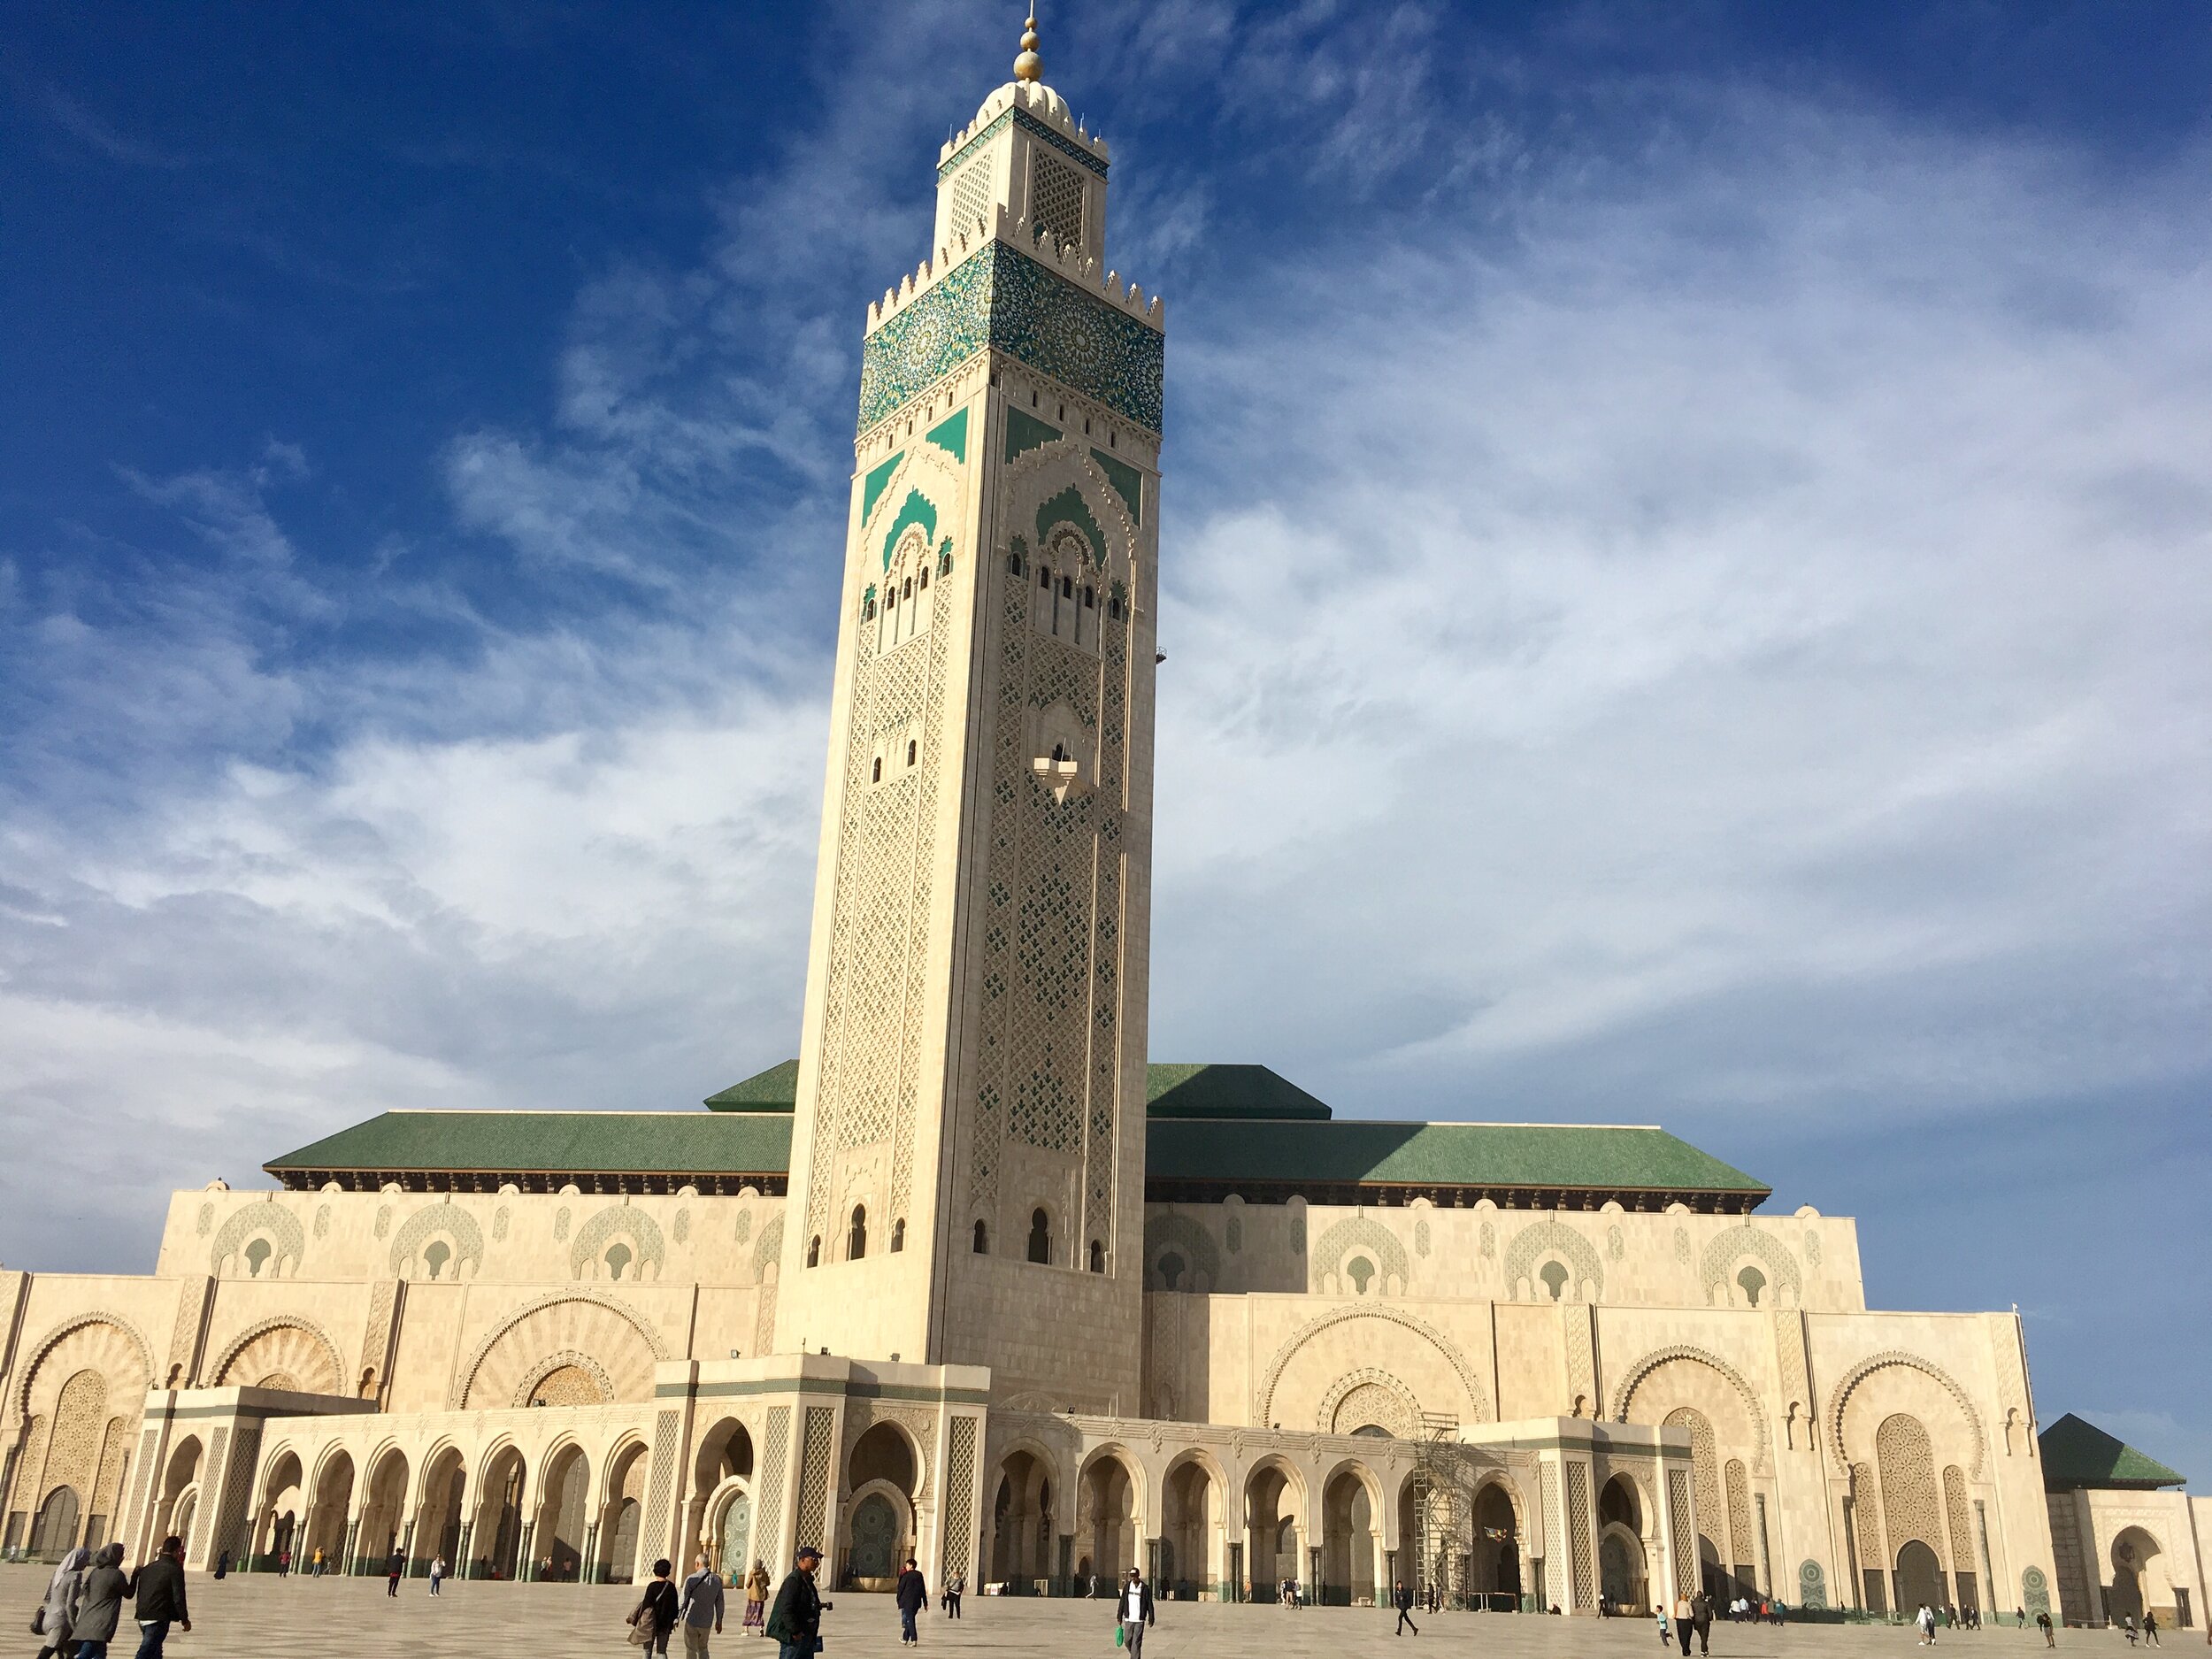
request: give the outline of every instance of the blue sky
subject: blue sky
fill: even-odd
[[[2024,1310],[2044,1421],[2071,1409],[2212,1479],[2207,1300],[2212,780],[2212,209],[2205,199],[2212,19],[2189,6],[1231,6],[1051,8],[1047,77],[1115,148],[1110,262],[1168,297],[1171,334],[1153,1032],[1160,1058],[1261,1059],[1358,1114],[1663,1122],[1825,1212],[1856,1214],[1875,1304]],[[44,1156],[1,1172],[0,1258],[48,1269],[145,1265],[164,1191],[226,1175],[385,1105],[680,1106],[795,1048],[859,331],[866,303],[924,253],[936,144],[1005,76],[1019,19],[1002,7],[650,8],[464,4],[19,12],[0,77],[0,1123]]]

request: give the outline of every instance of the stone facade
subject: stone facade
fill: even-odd
[[[910,1548],[933,1578],[1064,1592],[1141,1563],[1171,1594],[1247,1598],[1288,1578],[1332,1599],[1367,1600],[1400,1576],[1502,1606],[1640,1607],[1701,1584],[1817,1607],[2039,1603],[2061,1581],[2017,1317],[1869,1311],[1850,1220],[1755,1215],[1756,1183],[1699,1187],[1698,1164],[1567,1178],[1429,1167],[1386,1179],[1349,1166],[1298,1177],[1183,1170],[1206,1202],[1147,1201],[1147,1008],[1163,308],[1105,265],[1106,147],[1027,79],[996,91],[941,153],[933,257],[870,309],[802,1046],[787,1116],[659,1136],[640,1113],[564,1127],[647,1151],[555,1160],[549,1128],[378,1120],[374,1156],[324,1143],[273,1164],[284,1191],[177,1193],[149,1276],[0,1275],[6,1545],[53,1555],[73,1542],[185,1536],[190,1568],[326,1559],[373,1571],[391,1552],[484,1576],[623,1579],[700,1547],[729,1571],[820,1542],[840,1578],[879,1582]],[[1290,1134],[1263,1110],[1222,1126],[1233,1154]],[[746,1149],[750,1164],[651,1157],[673,1140]],[[1659,1131],[1590,1131],[1609,1146],[1655,1147]],[[2070,1535],[2108,1550],[2093,1503]]]

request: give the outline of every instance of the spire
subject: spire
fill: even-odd
[[[1034,84],[1041,81],[1042,64],[1037,50],[1040,43],[1033,3],[1020,42],[1022,50],[1014,61],[1013,70],[1016,80]]]

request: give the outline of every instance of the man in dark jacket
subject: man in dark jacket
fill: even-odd
[[[1419,1634],[1418,1627],[1410,1618],[1409,1615],[1415,1605],[1414,1592],[1401,1579],[1394,1586],[1393,1602],[1398,1616],[1394,1635],[1402,1634],[1406,1629],[1410,1628],[1416,1635]]]
[[[184,1549],[180,1538],[172,1535],[165,1538],[154,1560],[142,1566],[134,1577],[130,1591],[135,1600],[135,1616],[142,1632],[136,1659],[162,1659],[166,1635],[173,1622],[188,1633],[191,1629],[182,1565]]]
[[[387,1562],[388,1588],[388,1597],[397,1597],[400,1581],[405,1570],[406,1559],[403,1553],[395,1548]]]
[[[1709,1652],[1709,1633],[1713,1619],[1713,1605],[1711,1600],[1702,1590],[1694,1594],[1691,1602],[1694,1626],[1698,1639],[1701,1655]]]
[[[833,1606],[820,1600],[814,1580],[821,1558],[819,1550],[810,1544],[797,1551],[796,1564],[779,1588],[765,1625],[765,1634],[780,1641],[779,1659],[810,1659],[819,1641],[819,1617]]]
[[[1124,1644],[1129,1659],[1140,1659],[1146,1628],[1156,1623],[1153,1594],[1150,1586],[1143,1580],[1141,1571],[1133,1565],[1129,1571],[1126,1582],[1116,1596],[1117,1619],[1124,1632]]]
[[[908,1556],[897,1581],[895,1599],[902,1617],[902,1644],[907,1646],[918,1646],[917,1619],[919,1612],[926,1604],[927,1595],[924,1576],[918,1571],[915,1558]]]

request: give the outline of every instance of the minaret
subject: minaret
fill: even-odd
[[[1108,150],[1043,83],[1033,16],[1014,74],[941,151],[932,256],[869,307],[777,1323],[779,1348],[992,1367],[998,1402],[1126,1412],[1138,1410],[1158,483],[1164,310],[1105,266]]]

